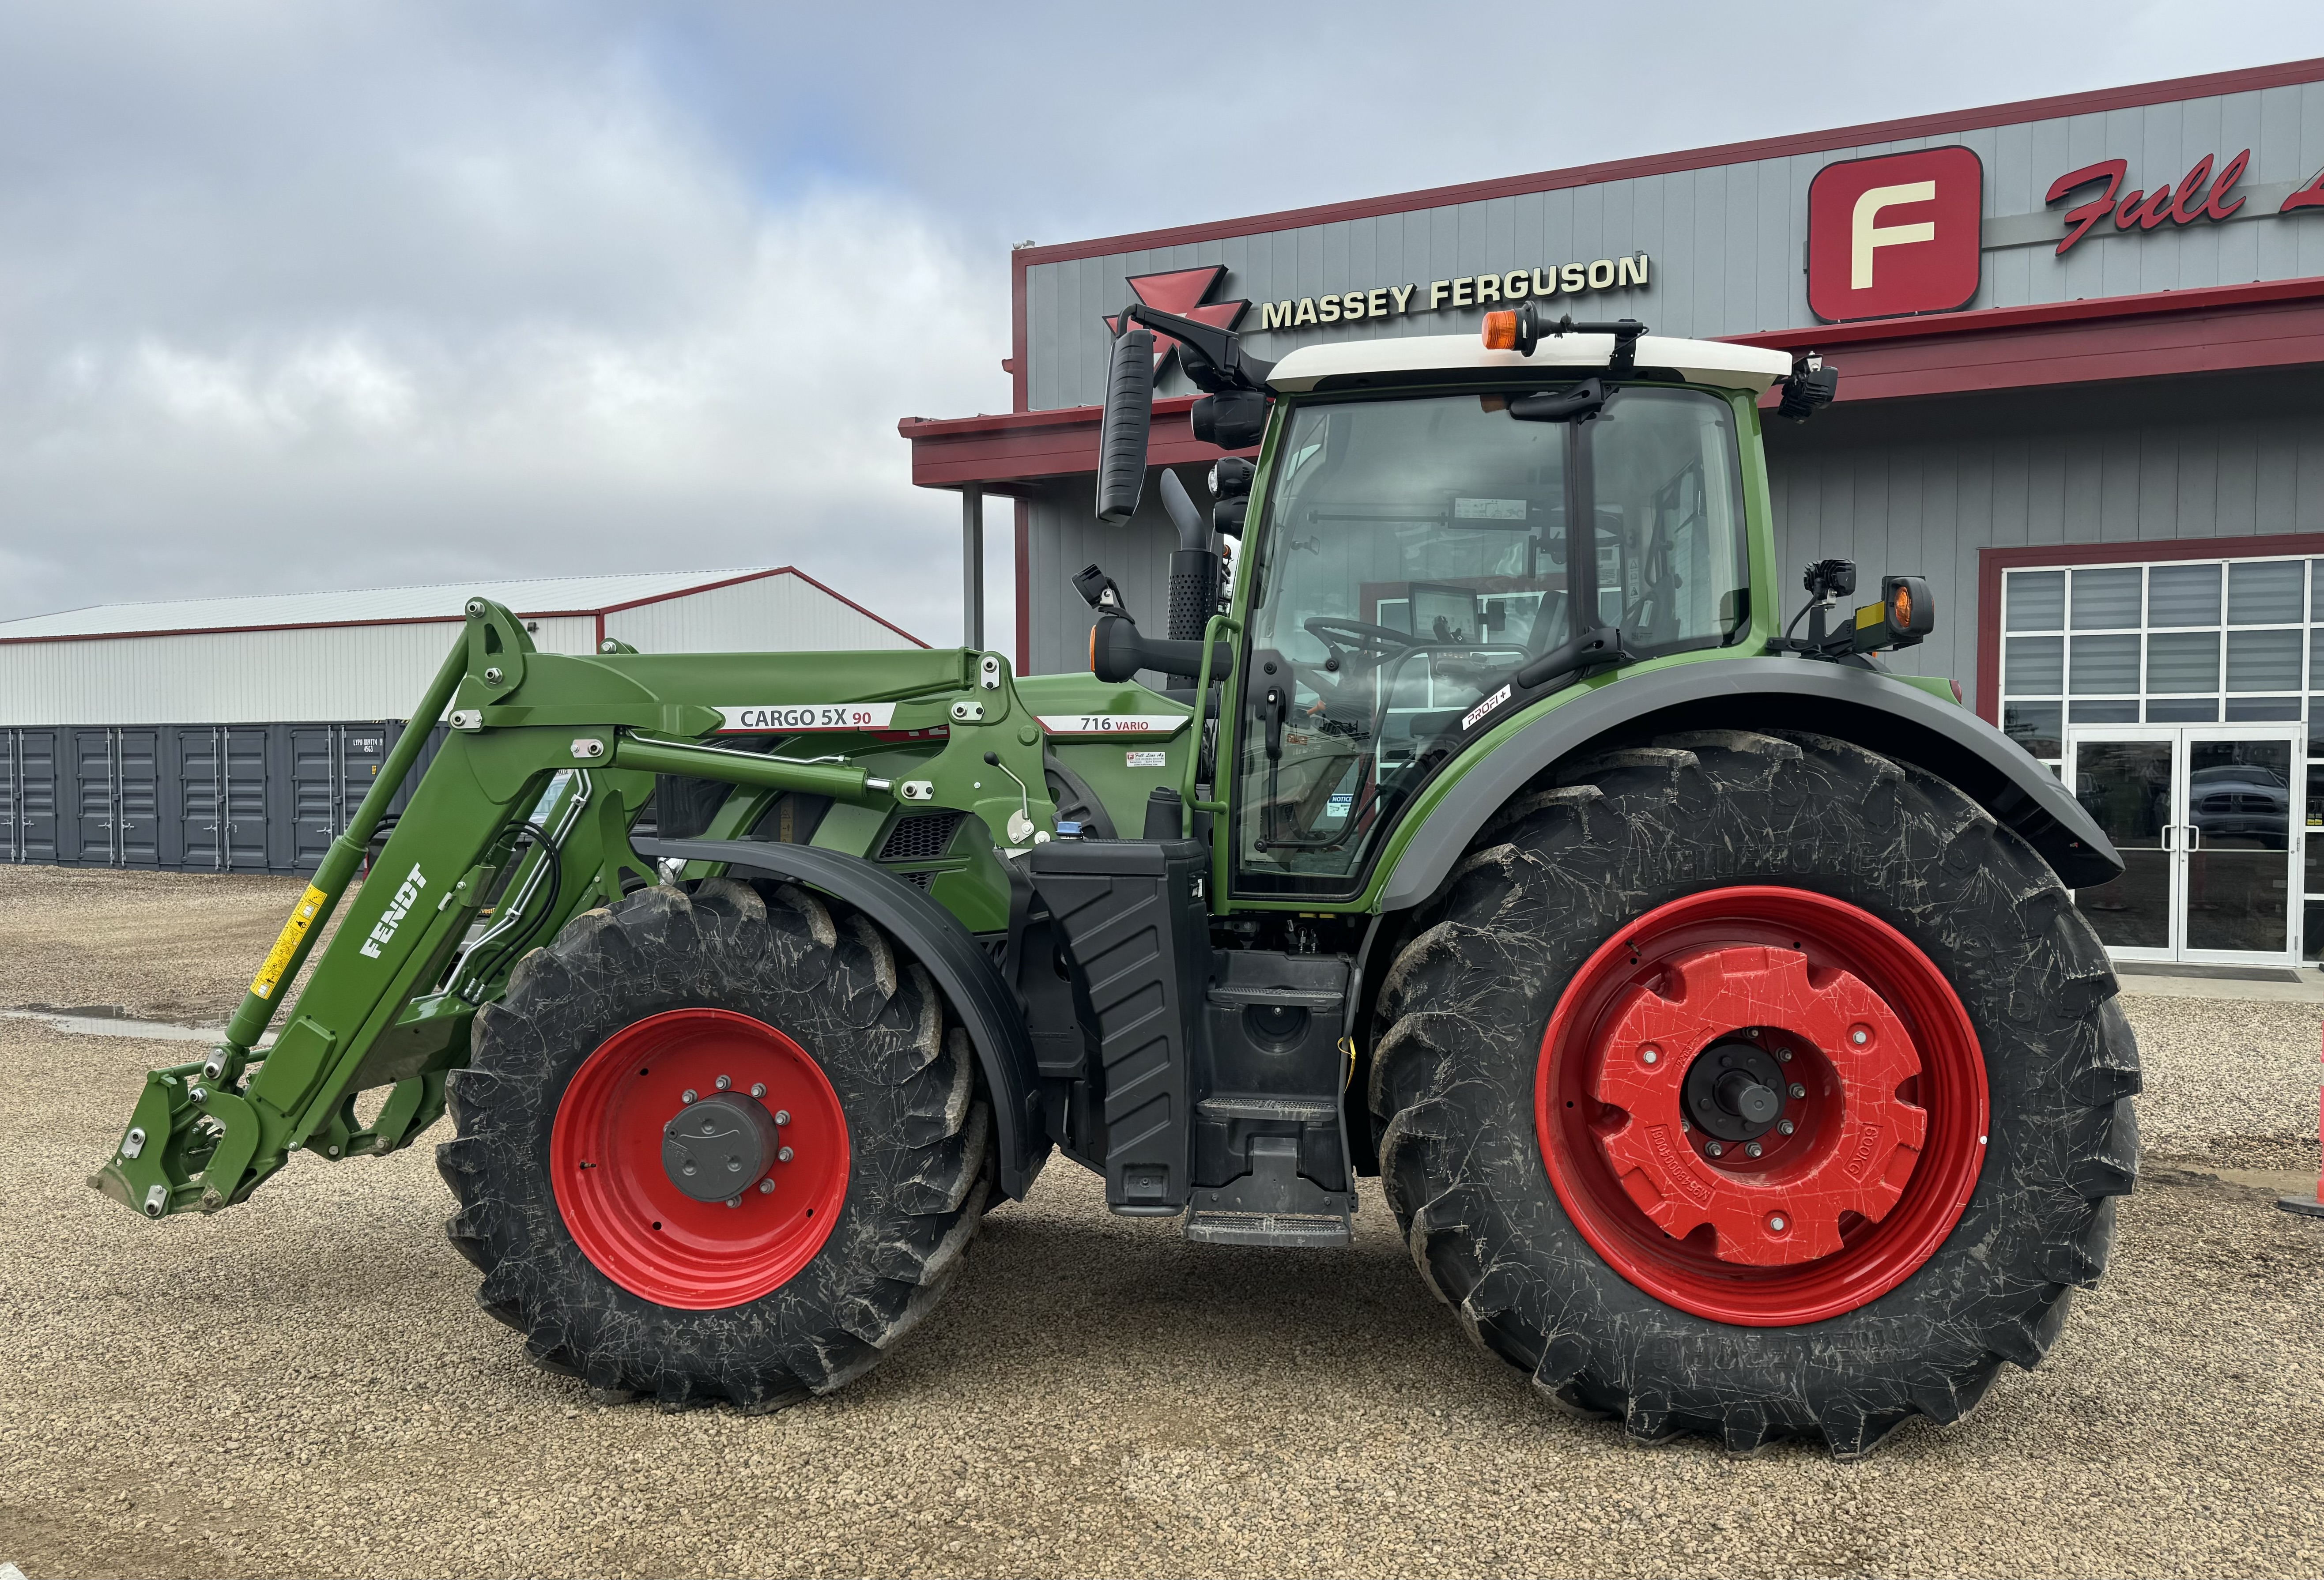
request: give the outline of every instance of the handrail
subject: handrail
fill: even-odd
[[[1182,837],[1193,837],[1194,818],[1197,811],[1222,814],[1227,810],[1226,800],[1198,801],[1194,795],[1202,752],[1202,727],[1208,712],[1208,703],[1217,639],[1227,632],[1240,635],[1244,628],[1242,623],[1225,614],[1214,614],[1206,624],[1202,638],[1203,650],[1198,672],[1190,744],[1182,775]]]

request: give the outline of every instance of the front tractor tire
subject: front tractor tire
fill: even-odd
[[[1738,1453],[1802,1437],[1852,1459],[1917,1414],[1950,1423],[1979,1400],[2005,1360],[2030,1369],[2055,1340],[2073,1292],[2105,1269],[2118,1196],[2135,1183],[2137,1057],[2103,948],[2043,860],[1946,781],[1841,741],[1807,734],[1709,731],[1670,735],[1565,765],[1489,824],[1384,979],[1370,1093],[1387,1197],[1424,1278],[1479,1343],[1531,1373],[1536,1388],[1571,1409],[1618,1418],[1641,1441],[1704,1432]]]
[[[692,888],[652,887],[578,917],[515,969],[503,999],[477,1014],[472,1063],[448,1083],[456,1138],[438,1148],[438,1168],[461,1205],[447,1224],[452,1243],[484,1272],[478,1304],[523,1335],[535,1363],[608,1392],[650,1395],[672,1409],[721,1401],[759,1412],[835,1389],[872,1366],[931,1309],[959,1270],[990,1192],[989,1110],[977,1086],[974,1055],[933,982],[869,919],[798,889],[712,879]]]

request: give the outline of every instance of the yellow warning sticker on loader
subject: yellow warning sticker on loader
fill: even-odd
[[[306,890],[250,984],[250,992],[260,998],[270,998],[290,964],[299,946],[314,919],[329,898],[311,883]]]

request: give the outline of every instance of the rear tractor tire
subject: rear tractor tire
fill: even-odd
[[[456,1138],[438,1148],[438,1168],[461,1205],[447,1224],[451,1243],[484,1272],[478,1304],[523,1335],[535,1363],[612,1394],[649,1394],[671,1409],[724,1400],[754,1413],[834,1390],[869,1369],[927,1315],[957,1273],[990,1191],[989,1118],[970,1046],[932,980],[866,918],[798,889],[712,879],[693,888],[651,887],[577,918],[515,969],[503,999],[477,1014],[472,1063],[448,1083]]]
[[[1489,824],[1385,977],[1370,1094],[1387,1197],[1424,1278],[1479,1343],[1531,1373],[1537,1389],[1571,1409],[1618,1418],[1637,1440],[1704,1432],[1738,1453],[1802,1437],[1852,1459],[1915,1415],[1949,1423],[1978,1401],[2005,1360],[2030,1369],[2055,1340],[2073,1292],[2104,1270],[2119,1196],[2136,1178],[2138,1059],[2103,948],[2046,863],[1949,783],[1847,743],[1810,734],[1709,731],[1673,735],[1563,766]]]

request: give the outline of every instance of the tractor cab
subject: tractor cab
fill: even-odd
[[[1263,370],[1222,338],[1188,361],[1221,401],[1248,400],[1238,381],[1263,385],[1274,411],[1257,468],[1220,467],[1213,525],[1244,535],[1239,624],[1249,661],[1235,688],[1233,745],[1219,778],[1231,780],[1231,892],[1250,899],[1351,899],[1415,796],[1466,749],[1542,696],[1622,665],[1742,644],[1754,636],[1754,609],[1773,614],[1772,588],[1753,599],[1753,520],[1766,543],[1765,481],[1757,463],[1757,397],[1782,380],[1822,379],[1795,398],[1807,410],[1830,391],[1829,375],[1775,351],[1651,336],[1634,319],[1603,325],[1545,324],[1527,307],[1489,316],[1484,336],[1408,337],[1309,346]],[[1115,629],[1093,647],[1120,665],[1157,657]],[[1172,639],[1202,636],[1174,596]],[[1184,557],[1210,538],[1182,522]]]
[[[1499,366],[1459,366],[1509,359],[1464,337],[1373,344],[1404,350],[1411,375],[1469,382],[1485,373],[1494,388],[1378,388],[1379,374],[1336,371],[1337,348],[1295,354],[1275,374],[1304,393],[1285,402],[1246,558],[1252,675],[1245,688],[1233,850],[1239,892],[1325,895],[1346,892],[1412,796],[1453,753],[1523,705],[1520,696],[1596,664],[1517,679],[1530,666],[1599,637],[1592,657],[1639,659],[1743,642],[1751,628],[1750,564],[1738,425],[1751,423],[1750,391],[1656,380],[1541,393]],[[1738,374],[1763,387],[1789,365],[1780,356],[1729,351],[1729,360],[1775,365]]]

